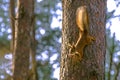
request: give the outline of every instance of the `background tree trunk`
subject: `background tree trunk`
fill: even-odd
[[[105,22],[106,6],[106,0],[71,0],[62,0],[63,8],[63,20],[62,37],[62,49],[61,58],[60,75],[60,80],[104,80],[104,70],[106,46],[105,43],[105,26],[106,20]],[[88,45],[84,50],[84,54],[82,61],[81,61],[77,63],[72,64],[71,59],[66,56],[69,54],[69,49],[71,48],[67,45],[70,44],[75,44],[78,38],[78,29],[75,20],[76,15],[76,10],[79,6],[83,6],[81,5],[86,5],[88,10],[90,22],[90,34],[95,37],[96,41],[91,44],[93,45]]]
[[[32,0],[32,15],[34,15],[30,18],[32,18],[31,21],[32,19],[31,24],[31,30],[30,39],[31,43],[30,54],[30,61],[31,59],[30,63],[31,65],[30,64],[31,68],[29,74],[29,80],[38,80],[37,71],[36,59],[35,55],[36,57],[36,45],[35,32],[35,20],[34,7],[35,3],[34,5],[34,0]]]
[[[15,15],[15,0],[10,0],[10,19],[11,23],[12,35],[11,48],[13,54],[14,46],[15,34],[15,19],[14,21]]]
[[[30,35],[32,18],[33,17],[32,12],[32,0],[18,0],[18,12],[16,18],[16,22],[15,26],[16,26],[15,30],[16,28],[15,33],[15,44],[14,53],[13,58],[14,56],[14,60],[13,64],[14,62],[13,75],[13,80],[28,80],[29,65],[29,61],[30,47],[31,43],[30,45]]]

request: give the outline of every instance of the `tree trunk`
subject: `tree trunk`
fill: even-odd
[[[14,59],[13,62],[14,66],[13,71],[13,80],[28,80],[29,65],[29,61],[30,47],[31,43],[30,45],[30,31],[33,14],[32,16],[32,0],[18,0],[18,12],[15,19],[16,20],[15,25],[16,27],[15,30],[16,28],[15,33],[15,45],[13,59]]]
[[[60,80],[102,80],[106,79],[104,77],[105,55],[106,50],[105,39],[105,26],[106,20],[105,22],[106,6],[106,0],[62,0],[63,8],[63,20],[62,37],[62,45],[61,58],[60,75]],[[94,36],[95,37],[95,41],[92,44],[85,47],[83,53],[83,57],[81,61],[75,62],[73,64],[73,62],[72,58],[69,58],[68,55],[70,50],[70,46],[67,45],[71,44],[72,45],[76,43],[78,39],[79,33],[78,27],[77,27],[75,19],[76,17],[76,11],[78,7],[83,6],[83,5],[87,6],[88,13],[89,17],[90,29],[90,35]]]
[[[15,19],[14,21],[15,13],[15,0],[10,0],[10,4],[9,2],[10,6],[10,17],[11,23],[12,33],[12,37],[11,46],[12,54],[14,49],[14,44],[15,40],[14,42],[15,38]]]
[[[31,66],[30,64],[31,68],[29,74],[29,80],[38,80],[37,73],[37,68],[35,54],[36,56],[36,46],[35,33],[35,21],[34,8],[34,0],[32,0],[32,16],[33,14],[31,25],[31,33],[30,38],[31,36],[30,40],[31,38],[30,42],[31,41],[30,56],[30,60],[31,60],[30,62]]]

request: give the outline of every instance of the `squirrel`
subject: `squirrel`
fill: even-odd
[[[78,27],[79,31],[79,37],[75,45],[68,45],[71,47],[69,52],[72,54],[67,55],[73,59],[71,60],[77,61],[81,61],[83,57],[83,50],[85,47],[86,46],[90,44],[91,44],[91,42],[95,40],[95,38],[89,35],[89,20],[87,8],[86,6],[81,6],[77,9],[76,14],[76,23]]]

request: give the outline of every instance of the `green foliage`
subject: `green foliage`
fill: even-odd
[[[112,37],[111,34],[111,33],[109,29],[108,28],[106,32],[107,34],[107,39],[106,43],[107,41],[106,55],[106,70],[105,68],[106,72],[105,74],[106,76],[106,80],[118,80],[114,78],[116,78],[116,74],[118,78],[118,75],[117,75],[119,72],[120,67],[118,67],[120,62],[119,63],[120,57],[120,55],[117,54],[120,52],[120,43],[117,39],[116,41],[115,32]]]
[[[9,24],[8,10],[9,5],[8,7],[8,1],[4,0],[1,0],[0,3],[1,7],[0,5],[0,44],[1,52],[0,50],[1,53],[0,54],[6,54],[4,53],[5,51],[1,49],[5,49],[4,47],[8,48],[6,50],[10,51],[9,50],[9,48],[10,42],[8,36],[10,36],[10,33],[8,31],[10,27]]]
[[[110,12],[107,12],[107,21],[106,25],[107,23],[106,34],[106,60],[105,73],[106,71],[105,76],[105,80],[119,80],[117,78],[119,73],[120,65],[119,67],[120,61],[120,54],[119,56],[120,50],[120,41],[116,39],[115,33],[112,34],[110,28],[112,24],[111,19],[118,18],[120,17],[120,16],[116,15],[118,16],[114,15],[114,14],[116,10],[114,10]]]
[[[51,0],[42,0],[41,2],[37,2],[36,5],[35,14],[36,12],[36,38],[38,43],[37,48],[37,56],[41,56],[39,60],[37,60],[38,72],[39,80],[54,80],[53,76],[52,78],[53,71],[54,73],[53,64],[55,64],[59,62],[60,52],[60,42],[57,40],[59,40],[61,36],[61,32],[59,26],[59,25],[54,23],[55,22],[52,20],[54,16],[55,17],[57,18],[59,15],[55,12],[57,11],[59,7],[57,7],[57,3],[61,1],[57,0],[53,1]],[[57,55],[56,61],[55,59],[53,62],[50,58],[55,55],[56,53]],[[47,58],[45,60],[43,54],[46,55]],[[53,23],[56,24],[55,25],[53,26],[50,25]]]

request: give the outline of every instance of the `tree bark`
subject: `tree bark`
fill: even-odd
[[[37,68],[36,57],[36,45],[35,32],[35,20],[34,7],[35,3],[34,5],[34,0],[32,0],[32,13],[33,17],[30,18],[32,18],[31,21],[32,19],[31,24],[31,30],[30,39],[31,43],[30,54],[30,61],[31,59],[30,64],[32,65],[29,65],[33,68],[30,69],[29,76],[29,80],[38,80],[37,72]]]
[[[14,66],[13,71],[13,80],[28,80],[29,66],[29,62],[30,46],[30,31],[32,19],[32,0],[18,0],[18,12],[15,19],[16,20],[15,25],[16,27],[15,30],[16,28],[15,33],[15,44],[14,51],[13,60],[14,58],[13,62]]]
[[[14,42],[15,38],[15,22],[14,17],[15,19],[15,0],[10,0],[10,4],[9,2],[10,6],[10,17],[11,23],[12,35],[11,48],[13,54],[14,47],[14,44],[15,40]]]
[[[62,37],[62,45],[61,58],[60,75],[60,80],[102,80],[106,79],[104,77],[105,55],[106,50],[105,39],[105,26],[106,20],[105,22],[106,10],[106,0],[70,0],[62,0],[63,14],[63,20]],[[96,40],[95,42],[94,42],[90,45],[86,46],[83,53],[83,58],[82,60],[77,62],[73,64],[72,61],[72,59],[68,57],[69,52],[70,48],[68,45],[69,44],[73,45],[74,44],[77,42],[79,32],[78,28],[76,24],[75,17],[76,19],[76,11],[79,6],[83,6],[83,5],[87,6],[89,18],[90,28],[90,35],[94,36]]]

